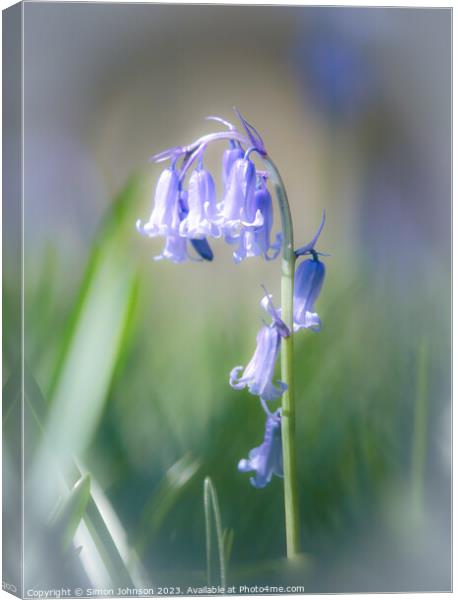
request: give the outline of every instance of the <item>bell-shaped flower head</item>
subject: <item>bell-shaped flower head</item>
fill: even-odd
[[[288,387],[283,381],[277,381],[275,386],[272,382],[276,362],[280,348],[281,338],[279,331],[275,325],[271,326],[263,325],[257,335],[257,343],[255,351],[250,361],[240,377],[239,373],[243,370],[243,366],[238,366],[231,370],[229,382],[231,386],[235,389],[239,390],[248,387],[249,392],[260,397],[263,400],[270,401],[279,398]]]
[[[223,221],[222,230],[227,242],[232,243],[237,239],[239,230],[242,225],[246,227],[257,227],[262,225],[262,215],[254,210],[254,214],[252,214],[255,206],[256,170],[254,163],[248,159],[243,158],[235,160],[233,164],[230,173],[221,210]]]
[[[312,240],[305,246],[296,251],[297,256],[311,255],[313,257],[305,260],[296,267],[294,281],[293,310],[294,330],[296,331],[302,328],[309,328],[317,330],[321,329],[321,322],[319,317],[315,310],[315,303],[320,293],[323,283],[325,275],[325,266],[319,259],[319,254],[315,249],[315,245],[324,226],[325,222],[325,214],[323,211],[323,217],[320,225]]]
[[[181,235],[190,239],[202,239],[208,236],[217,237],[220,235],[220,229],[217,224],[219,217],[216,205],[216,195],[215,186],[211,174],[202,168],[195,169],[190,178],[187,197],[187,202],[188,212],[186,216],[180,224],[179,230]]]
[[[250,479],[251,484],[256,488],[264,488],[271,480],[273,475],[283,478],[283,463],[282,450],[281,427],[281,410],[279,409],[274,413],[269,413],[267,416],[266,425],[263,443],[250,451],[248,459],[243,459],[239,461],[238,470],[242,472],[249,472],[253,471],[256,473]]]
[[[222,172],[223,186],[225,190],[226,190],[231,170],[236,160],[243,159],[244,155],[244,152],[242,148],[232,143],[230,147],[224,151],[222,161]]]
[[[154,258],[157,260],[167,259],[175,263],[182,263],[189,259],[194,260],[201,260],[199,259],[193,259],[188,252],[188,239],[181,236],[177,233],[171,233],[165,236],[166,240],[164,249],[162,253]],[[202,260],[213,261],[213,253],[206,239],[190,239],[189,241]],[[178,199],[178,220],[180,224],[185,219],[189,212],[188,201],[188,191],[180,189]]]
[[[319,330],[321,326],[321,322],[318,315],[315,311],[315,302],[319,295],[323,284],[325,273],[325,265],[315,256],[314,258],[305,260],[297,267],[295,274],[294,285],[293,308],[294,329],[309,328]]]
[[[271,196],[266,184],[266,177],[260,176],[258,180],[250,216],[258,212],[262,215],[263,223],[259,228],[243,228],[240,236],[238,249],[234,252],[234,259],[237,263],[246,258],[262,256],[267,260],[274,260],[278,255],[282,246],[282,234],[279,232],[274,243],[271,243],[271,232],[273,224],[273,208]]]
[[[136,224],[138,232],[151,237],[162,235],[169,235],[178,234],[178,229],[180,221],[179,212],[179,206],[180,184],[178,174],[173,166],[162,172],[156,187],[152,211],[148,222],[143,225],[139,219]]]

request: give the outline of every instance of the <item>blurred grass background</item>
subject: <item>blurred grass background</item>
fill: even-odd
[[[74,532],[74,515],[63,531],[41,526],[79,478],[74,466],[90,474],[91,494],[129,574],[118,571],[119,581],[161,585],[204,584],[206,564],[203,481],[209,475],[217,489],[224,527],[234,531],[227,583],[300,584],[315,592],[448,590],[450,583],[450,11],[434,10],[114,5],[27,4],[26,8],[25,307],[27,368],[30,375],[26,416],[26,525],[30,541],[27,557],[30,585],[109,584],[112,580],[104,553],[91,536],[94,514]],[[309,240],[325,207],[328,220],[318,248],[329,253],[325,285],[316,307],[324,323],[321,333],[303,332],[296,336],[295,364],[298,411],[298,457],[304,562],[293,572],[285,567],[282,483],[277,478],[265,490],[255,490],[235,466],[263,438],[263,416],[255,398],[228,385],[230,368],[250,360],[261,318],[261,282],[278,298],[280,264],[253,260],[234,266],[230,248],[216,242],[214,263],[177,265],[150,261],[163,242],[139,238],[133,223],[149,214],[151,189],[161,169],[147,164],[147,156],[166,147],[187,142],[210,128],[202,117],[216,113],[229,119],[234,103],[257,126],[284,177],[290,197],[298,246]],[[7,331],[4,358],[5,398],[14,407],[18,347]],[[4,269],[4,319],[13,333],[18,288],[17,274]],[[85,480],[62,514],[86,514]],[[52,536],[67,540],[70,531],[81,551],[68,553]],[[207,160],[218,176],[218,152]]]

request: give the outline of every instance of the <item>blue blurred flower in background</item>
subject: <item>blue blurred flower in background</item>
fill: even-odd
[[[354,36],[346,34],[344,28],[332,24],[315,22],[313,30],[307,30],[293,50],[293,61],[299,73],[299,80],[302,84],[305,92],[319,111],[326,113],[328,117],[341,122],[352,121],[355,117],[359,117],[370,105],[376,93],[376,78],[367,59],[363,43]]]

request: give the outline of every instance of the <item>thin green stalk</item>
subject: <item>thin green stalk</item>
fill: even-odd
[[[207,584],[211,587],[211,511],[212,509],[216,528],[216,532],[220,570],[220,582],[222,587],[226,589],[226,560],[224,544],[224,538],[221,517],[217,495],[213,484],[210,478],[206,477],[204,481],[204,503],[206,530],[206,547],[207,569]]]
[[[291,335],[282,340],[281,353],[281,368],[282,380],[289,386],[282,396],[282,438],[284,477],[284,495],[287,557],[291,559],[300,552],[300,524],[297,485],[296,450],[295,435],[295,411],[293,369],[293,299],[295,260],[292,220],[286,191],[280,175],[275,165],[269,158],[264,158],[267,167],[278,198],[283,234],[282,272],[281,285],[281,301],[282,319],[291,331]]]

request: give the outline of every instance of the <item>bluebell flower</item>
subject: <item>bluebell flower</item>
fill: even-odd
[[[283,478],[283,461],[282,450],[281,427],[281,408],[273,413],[268,413],[266,421],[266,425],[263,443],[249,452],[248,459],[239,460],[238,471],[245,472],[255,471],[255,475],[249,479],[251,483],[255,488],[264,488],[271,480],[273,475]]]
[[[218,237],[220,234],[220,228],[217,224],[220,220],[216,205],[216,195],[215,186],[211,174],[206,170],[199,168],[193,172],[190,178],[187,197],[187,206],[188,210],[187,214],[180,224],[179,231],[181,235],[190,239],[202,239],[208,236]]]
[[[178,232],[173,231],[165,236],[165,246],[163,252],[153,259],[158,260],[166,259],[176,263],[182,263],[189,259],[194,260],[200,260],[191,258],[188,252],[188,239],[179,235],[179,227],[189,213],[188,200],[188,191],[180,189],[178,195]],[[213,261],[213,253],[206,239],[191,239],[189,240],[195,250],[202,259],[209,261]]]
[[[288,387],[283,381],[277,381],[275,386],[272,382],[276,362],[280,347],[281,339],[280,333],[275,325],[271,326],[263,325],[257,335],[257,345],[254,353],[250,361],[246,367],[241,377],[238,375],[244,366],[238,366],[231,370],[229,382],[234,389],[240,390],[247,386],[250,393],[259,396],[261,399],[269,401],[279,398]]]
[[[224,151],[222,161],[222,176],[224,189],[226,190],[231,170],[236,160],[243,159],[244,155],[244,150],[239,146],[233,145]]]
[[[259,227],[263,222],[261,213],[254,210],[255,206],[256,174],[256,169],[254,163],[248,159],[242,158],[236,160],[232,165],[221,210],[223,221],[222,229],[226,241],[232,243],[238,239],[240,226],[249,227]]]
[[[306,245],[295,251],[297,257],[311,254],[312,258],[305,260],[296,267],[294,282],[293,310],[294,330],[296,331],[302,328],[310,328],[316,330],[321,329],[321,322],[314,306],[322,287],[325,275],[325,267],[318,257],[319,253],[315,250],[315,246],[324,226],[326,218],[324,210],[322,220],[312,240]]]
[[[259,256],[263,256],[267,260],[274,260],[278,255],[282,246],[282,234],[279,232],[274,243],[271,243],[271,232],[273,224],[273,208],[271,196],[266,184],[266,178],[263,176],[259,176],[256,190],[252,200],[253,204],[248,216],[250,217],[258,212],[262,215],[263,223],[260,227],[254,228],[243,228],[240,235],[238,248],[234,253],[234,259],[237,263],[246,258]]]
[[[294,327],[295,331],[302,328],[309,328],[317,330],[321,329],[321,322],[314,306],[322,287],[325,274],[325,267],[314,251],[314,258],[305,260],[296,268],[294,283],[293,310]]]
[[[167,235],[178,234],[178,229],[180,221],[179,210],[179,203],[180,185],[179,176],[174,167],[172,167],[164,170],[161,175],[157,184],[154,197],[153,208],[148,222],[142,225],[141,220],[137,221],[136,226],[138,231],[143,234],[152,237],[159,235]]]

